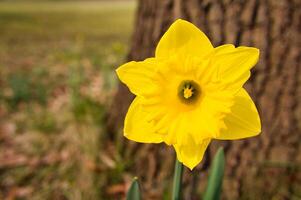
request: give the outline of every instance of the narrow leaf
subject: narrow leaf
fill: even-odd
[[[133,181],[127,193],[126,200],[141,200],[141,196],[139,186],[138,179],[136,176],[133,180]]]
[[[224,171],[225,163],[225,159],[224,152],[223,148],[219,148],[219,149],[215,155],[210,171],[208,183],[205,193],[204,198],[204,200],[219,200],[221,195],[222,186]]]

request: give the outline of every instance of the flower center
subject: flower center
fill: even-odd
[[[181,101],[185,103],[191,103],[196,101],[201,91],[200,90],[199,85],[195,82],[191,80],[186,80],[182,82],[181,83],[178,88],[178,95]]]

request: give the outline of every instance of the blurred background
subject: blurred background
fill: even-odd
[[[133,26],[133,18],[136,5],[136,1],[22,1],[0,1],[0,141],[0,199],[104,199],[106,195],[118,194],[124,190],[123,183],[124,161],[113,160],[110,156],[118,156],[115,143],[112,147],[104,149],[103,145],[109,136],[104,130],[104,116],[116,90],[117,80],[113,69],[124,61],[129,45],[129,41]],[[117,187],[109,187],[108,183],[117,184]]]
[[[204,190],[212,157],[219,146],[225,147],[227,162],[222,199],[277,199],[301,199],[301,103],[301,60],[301,2],[297,0],[292,1],[280,0],[150,0],[101,0],[97,1],[39,0],[0,0],[0,199],[34,199],[124,199],[125,193],[133,177],[137,175],[142,187],[143,199],[170,199],[170,193],[175,153],[172,148],[162,145],[139,144],[126,140],[122,135],[123,118],[133,97],[124,85],[120,84],[114,71],[119,65],[128,60],[140,60],[154,55],[154,49],[159,39],[173,21],[178,18],[189,20],[202,29],[209,37],[215,46],[227,43],[258,47],[261,52],[260,61],[252,71],[253,75],[245,86],[257,105],[262,119],[262,134],[255,138],[236,141],[216,141],[211,144],[202,163],[192,172],[185,168],[183,189],[184,199],[200,199]]]

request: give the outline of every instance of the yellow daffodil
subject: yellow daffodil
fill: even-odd
[[[154,57],[138,62],[129,62],[123,65],[116,70],[119,78],[136,96],[129,109],[125,119],[124,136],[131,140],[144,143],[159,143],[163,142],[174,147],[179,161],[192,170],[202,159],[205,151],[211,139],[234,140],[254,136],[260,133],[261,129],[260,119],[255,105],[243,86],[250,76],[250,69],[258,62],[259,50],[251,47],[241,47],[235,48],[231,43],[214,48],[205,34],[192,24],[180,19],[173,23],[158,43]]]

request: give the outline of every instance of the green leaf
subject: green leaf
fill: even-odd
[[[136,176],[133,180],[133,181],[127,193],[126,200],[141,200],[141,196],[139,186],[138,179]]]
[[[219,148],[219,149],[215,155],[210,171],[208,183],[204,197],[204,200],[219,200],[220,198],[222,187],[223,177],[224,173],[225,161],[224,151],[223,148]]]

